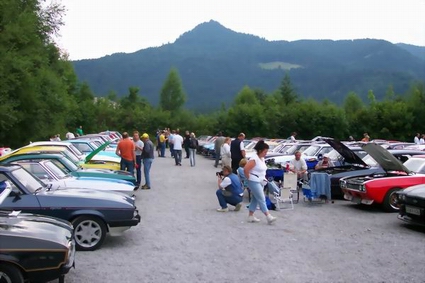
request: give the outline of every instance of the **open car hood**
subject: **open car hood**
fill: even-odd
[[[345,161],[352,164],[361,165],[365,167],[369,167],[365,162],[343,143],[337,140],[326,138],[325,141],[333,148],[343,157]]]
[[[88,155],[87,155],[85,159],[85,163],[87,163],[97,154],[101,151],[102,151],[112,142],[108,141],[110,142],[106,142],[100,146],[95,150]]]
[[[373,158],[374,158],[377,163],[386,171],[388,172],[393,171],[399,171],[407,173],[410,173],[409,169],[405,167],[402,163],[389,152],[381,146],[377,144],[373,143],[367,143],[360,146]]]

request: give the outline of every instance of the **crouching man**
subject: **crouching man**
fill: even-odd
[[[238,211],[242,208],[243,193],[243,189],[240,180],[238,176],[232,172],[232,169],[229,165],[224,166],[222,171],[222,175],[217,174],[217,181],[219,189],[216,192],[217,197],[221,208],[217,209],[218,212],[225,212],[229,211],[227,204],[229,204],[235,207],[234,211]]]

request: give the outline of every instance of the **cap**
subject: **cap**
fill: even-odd
[[[145,132],[142,136],[142,138],[149,138],[149,135],[146,133]]]

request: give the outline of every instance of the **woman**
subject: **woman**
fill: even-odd
[[[245,176],[248,180],[248,186],[251,191],[251,201],[249,207],[249,211],[248,222],[253,223],[259,222],[261,220],[254,216],[254,212],[259,204],[261,210],[265,215],[267,219],[268,224],[270,224],[276,220],[276,217],[273,217],[269,212],[267,208],[265,199],[263,182],[265,181],[266,172],[267,168],[264,158],[268,152],[269,146],[261,139],[255,146],[256,153],[248,162],[245,166],[244,169]]]
[[[231,166],[231,158],[230,145],[231,139],[230,137],[226,137],[222,146],[221,147],[221,153],[222,163],[222,167],[227,166],[225,165]]]
[[[241,183],[238,176],[232,172],[232,168],[227,165],[222,168],[222,174],[217,173],[217,183],[219,188],[216,192],[217,197],[221,208],[217,209],[218,212],[225,212],[229,211],[228,204],[235,206],[234,211],[239,211],[242,206],[243,195],[243,191]]]
[[[190,134],[189,147],[189,151],[190,163],[191,167],[194,167],[195,165],[195,159],[196,151],[198,146],[198,142],[194,133],[193,132]]]

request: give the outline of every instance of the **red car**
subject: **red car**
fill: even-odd
[[[421,184],[425,184],[425,174],[417,174],[410,168],[405,166],[397,159],[385,149],[379,145],[372,143],[362,145],[362,148],[372,156],[383,169],[385,173],[371,175],[351,178],[347,177],[340,180],[341,188],[344,194],[344,198],[358,204],[365,204],[370,205],[374,203],[381,204],[385,210],[390,212],[399,210],[396,192],[411,186]]]

